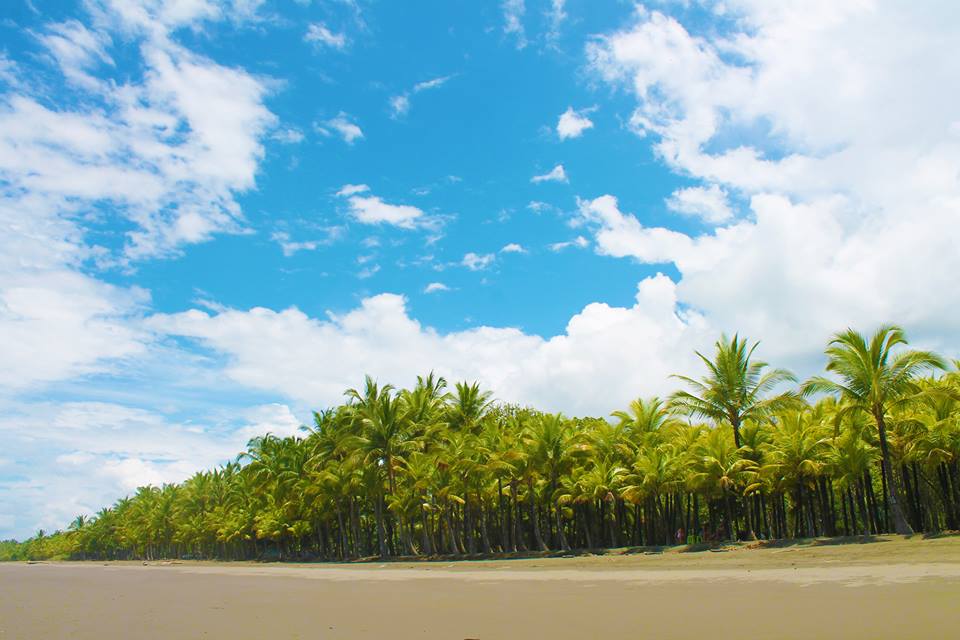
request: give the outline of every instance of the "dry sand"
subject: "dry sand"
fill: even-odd
[[[960,638],[960,537],[910,541],[885,536],[872,543],[751,549],[740,547],[723,552],[643,554],[504,561],[285,565],[238,563],[98,563],[0,564],[0,639],[21,638],[330,638],[448,638],[452,640],[510,638],[780,638]]]

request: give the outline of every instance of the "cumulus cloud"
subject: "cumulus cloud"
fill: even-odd
[[[305,41],[311,43],[324,46],[338,50],[344,50],[348,43],[347,36],[343,33],[334,33],[323,23],[311,23],[304,37]]]
[[[594,127],[594,123],[586,116],[594,109],[588,109],[576,111],[569,107],[559,118],[556,128],[557,135],[562,140],[580,137],[586,130]]]
[[[561,182],[565,183],[569,181],[564,168],[562,164],[557,164],[552,170],[545,174],[535,176],[531,178],[531,183],[554,182]]]
[[[155,330],[195,339],[229,357],[225,375],[247,387],[273,391],[317,405],[341,401],[343,389],[356,385],[361,371],[398,385],[412,385],[424,364],[451,379],[478,380],[502,399],[580,415],[604,415],[641,393],[665,393],[671,388],[670,373],[694,370],[693,348],[705,348],[717,336],[698,313],[677,311],[675,286],[666,276],[660,275],[641,281],[632,307],[613,307],[600,303],[591,304],[571,318],[563,334],[547,339],[510,328],[481,327],[459,332],[442,333],[409,317],[403,296],[383,294],[364,299],[357,309],[319,321],[294,308],[278,312],[261,308],[248,311],[230,310],[212,315],[197,310],[152,318]],[[329,363],[318,370],[316,362]]]
[[[960,270],[960,180],[960,139],[952,128],[957,116],[949,105],[960,99],[960,63],[946,45],[960,37],[960,22],[939,6],[885,2],[778,4],[743,0],[725,3],[733,31],[694,35],[676,18],[658,11],[639,10],[635,24],[592,41],[587,52],[597,76],[633,95],[637,103],[629,122],[633,130],[651,140],[657,155],[678,172],[702,180],[711,186],[676,191],[667,202],[671,208],[720,226],[710,233],[695,237],[668,228],[646,227],[634,216],[621,212],[611,195],[582,204],[579,215],[595,232],[598,251],[651,263],[672,262],[679,271],[678,300],[703,312],[715,325],[761,337],[788,357],[815,358],[827,333],[849,325],[868,328],[889,320],[907,325],[916,341],[940,348],[956,343],[957,334],[948,309],[960,304],[960,291],[946,282],[947,274]],[[735,221],[724,196],[733,191],[749,200],[749,216]],[[890,48],[891,39],[911,46]]]
[[[500,253],[526,253],[526,249],[521,245],[517,243],[509,243],[500,248]]]
[[[411,230],[424,221],[426,217],[421,209],[410,205],[397,205],[384,202],[380,197],[373,195],[359,195],[370,191],[366,185],[351,185],[347,184],[336,194],[347,199],[350,215],[359,222],[365,224],[387,224]]]

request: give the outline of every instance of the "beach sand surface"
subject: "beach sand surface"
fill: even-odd
[[[47,638],[105,639],[136,638],[309,638],[314,639],[407,638],[490,639],[501,638],[694,638],[708,640],[727,638],[960,638],[960,537],[926,540],[883,537],[866,544],[797,545],[763,549],[736,547],[726,552],[619,554],[565,558],[455,562],[324,564],[188,563],[0,563],[0,640]]]

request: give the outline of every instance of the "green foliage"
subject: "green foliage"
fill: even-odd
[[[363,387],[346,391],[347,403],[317,413],[299,437],[264,436],[252,439],[235,461],[213,471],[201,471],[179,484],[144,488],[91,516],[79,516],[64,530],[0,544],[0,560],[164,558],[280,559],[483,553],[580,547],[674,543],[678,530],[713,539],[753,534],[768,537],[877,533],[901,528],[899,520],[917,530],[956,529],[960,523],[960,378],[956,368],[937,377],[921,377],[946,365],[935,353],[907,350],[902,330],[884,326],[868,340],[851,330],[837,335],[827,348],[829,377],[815,377],[794,390],[785,388],[794,376],[753,358],[756,347],[737,337],[719,339],[713,359],[700,355],[708,374],[700,380],[680,378],[691,390],[676,392],[667,403],[655,397],[637,399],[607,420],[597,417],[570,418],[497,402],[476,383],[459,382],[450,393],[444,379],[428,373],[411,389],[401,391],[367,377]],[[803,399],[821,395],[812,406]]]

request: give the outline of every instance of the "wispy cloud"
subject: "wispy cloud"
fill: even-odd
[[[409,112],[411,105],[411,96],[420,92],[437,88],[442,86],[455,76],[453,75],[447,75],[420,82],[414,85],[410,90],[400,94],[392,96],[388,99],[388,104],[391,110],[391,117],[396,118],[402,117]]]
[[[279,129],[271,134],[270,138],[283,144],[298,144],[304,140],[304,135],[300,130],[290,127]]]
[[[306,42],[339,50],[344,50],[348,44],[348,39],[344,33],[333,33],[323,22],[310,24],[304,38]]]
[[[433,293],[441,292],[450,291],[450,287],[440,282],[431,282],[425,287],[423,291],[428,294]]]
[[[345,112],[341,111],[336,117],[325,121],[321,123],[315,123],[314,128],[319,134],[327,136],[331,135],[330,128],[339,134],[346,143],[352,145],[356,140],[365,138],[362,129],[353,121],[351,116]]]
[[[493,263],[495,259],[495,255],[491,253],[481,255],[473,252],[468,252],[464,257],[461,264],[472,271],[477,271],[485,269]]]
[[[570,247],[583,248],[587,247],[589,245],[589,241],[584,236],[577,236],[576,238],[570,241],[559,242],[548,245],[548,247],[551,251],[558,252]]]
[[[341,197],[346,197],[360,193],[369,191],[369,187],[365,184],[346,184],[337,191],[336,196]]]
[[[562,24],[568,16],[565,10],[565,0],[551,0],[551,4],[550,9],[547,13],[547,17],[549,22],[549,29],[546,36],[548,44],[554,45],[559,38]]]
[[[526,11],[524,0],[504,0],[501,5],[504,18],[503,33],[514,38],[517,49],[524,49],[528,43],[522,21]]]
[[[526,249],[518,243],[509,243],[500,249],[500,253],[527,253]]]

